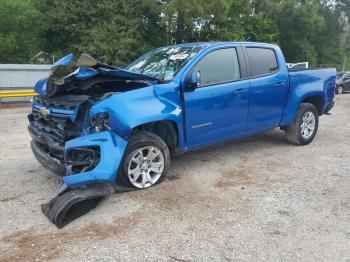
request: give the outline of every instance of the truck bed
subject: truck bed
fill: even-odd
[[[326,69],[320,68],[322,69],[292,69],[288,70],[290,78],[290,87],[296,89],[302,86],[308,88],[308,90],[314,90],[315,92],[320,91],[325,91],[326,97],[326,103],[332,101],[334,97],[335,80],[336,68],[324,68]]]

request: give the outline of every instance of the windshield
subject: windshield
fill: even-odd
[[[196,54],[204,47],[165,47],[153,50],[140,57],[140,58],[128,65],[125,69],[135,72],[144,74],[148,76],[154,77],[160,80],[168,81],[173,79],[183,66]]]

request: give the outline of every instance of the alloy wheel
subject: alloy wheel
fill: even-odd
[[[158,181],[162,174],[164,170],[165,161],[164,160],[164,156],[161,150],[153,146],[147,146],[138,149],[133,152],[128,164],[128,179],[132,185],[138,188],[145,188],[149,187],[153,185]]]
[[[302,119],[301,128],[301,134],[304,139],[309,139],[313,134],[315,129],[316,121],[314,113],[310,111],[308,111],[303,115]]]

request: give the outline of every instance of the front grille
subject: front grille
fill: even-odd
[[[76,130],[74,130],[74,126],[70,119],[54,117],[50,116],[45,116],[38,112],[34,112],[29,115],[30,126],[42,135],[48,136],[57,142],[62,143],[70,139],[74,138],[77,134]]]
[[[38,112],[34,112],[30,114],[29,113],[28,117],[30,124],[28,128],[32,136],[36,143],[38,143],[41,148],[55,158],[60,160],[64,159],[63,152],[65,142],[78,136],[79,132],[75,128],[74,124],[72,123],[70,119],[42,115],[42,114]]]
[[[65,117],[61,117],[51,114],[45,115],[34,109],[31,114],[27,115],[30,123],[28,128],[37,148],[46,153],[52,158],[54,158],[64,163],[64,150],[65,142],[80,136],[85,122],[86,113],[89,109],[88,96],[83,95],[79,96],[74,96],[68,95],[53,98],[41,97],[42,96],[35,97],[35,104],[50,109],[59,109],[77,111],[77,115],[73,119]]]

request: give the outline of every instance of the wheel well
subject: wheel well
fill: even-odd
[[[156,121],[154,122],[146,123],[133,128],[132,133],[139,131],[137,130],[142,130],[154,133],[155,134],[162,138],[167,145],[169,149],[170,152],[174,152],[175,149],[178,145],[178,131],[176,123],[172,121]]]
[[[322,114],[323,106],[324,102],[322,96],[314,96],[306,98],[301,102],[304,103],[309,103],[314,105],[317,109],[319,114]]]

